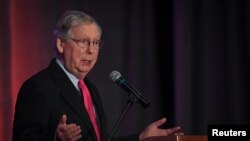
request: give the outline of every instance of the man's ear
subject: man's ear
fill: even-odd
[[[63,43],[64,45],[62,38],[57,37],[56,40],[56,46],[57,50],[59,53],[63,53]]]

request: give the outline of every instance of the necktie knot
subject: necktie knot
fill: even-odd
[[[80,89],[84,89],[83,88],[85,84],[83,80],[79,80],[78,82],[78,86]]]

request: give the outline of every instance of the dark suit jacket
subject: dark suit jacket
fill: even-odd
[[[81,126],[82,134],[81,141],[97,141],[96,136],[87,112],[84,107],[81,97],[75,87],[65,73],[56,62],[54,58],[49,66],[45,69],[39,72],[24,82],[18,94],[16,104],[13,128],[13,134],[12,141],[54,141],[55,133],[58,123],[58,122],[63,114],[67,114],[67,123],[74,123]],[[94,85],[87,79],[85,81],[88,88],[92,96],[93,102],[95,106],[100,125],[102,141],[106,141],[108,137],[106,121],[104,111],[102,106],[100,97],[98,92]],[[134,135],[123,139],[124,140],[138,140],[138,135]]]

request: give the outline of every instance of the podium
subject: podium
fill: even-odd
[[[205,135],[169,135],[171,136],[166,136],[154,137],[150,137],[143,140],[144,141],[208,141],[208,137]]]

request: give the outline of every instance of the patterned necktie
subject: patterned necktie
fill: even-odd
[[[83,95],[84,103],[86,109],[88,113],[90,118],[96,134],[98,141],[101,141],[100,134],[96,119],[95,117],[97,116],[95,116],[94,107],[92,101],[92,99],[90,93],[87,88],[83,80],[79,80],[78,85]]]

